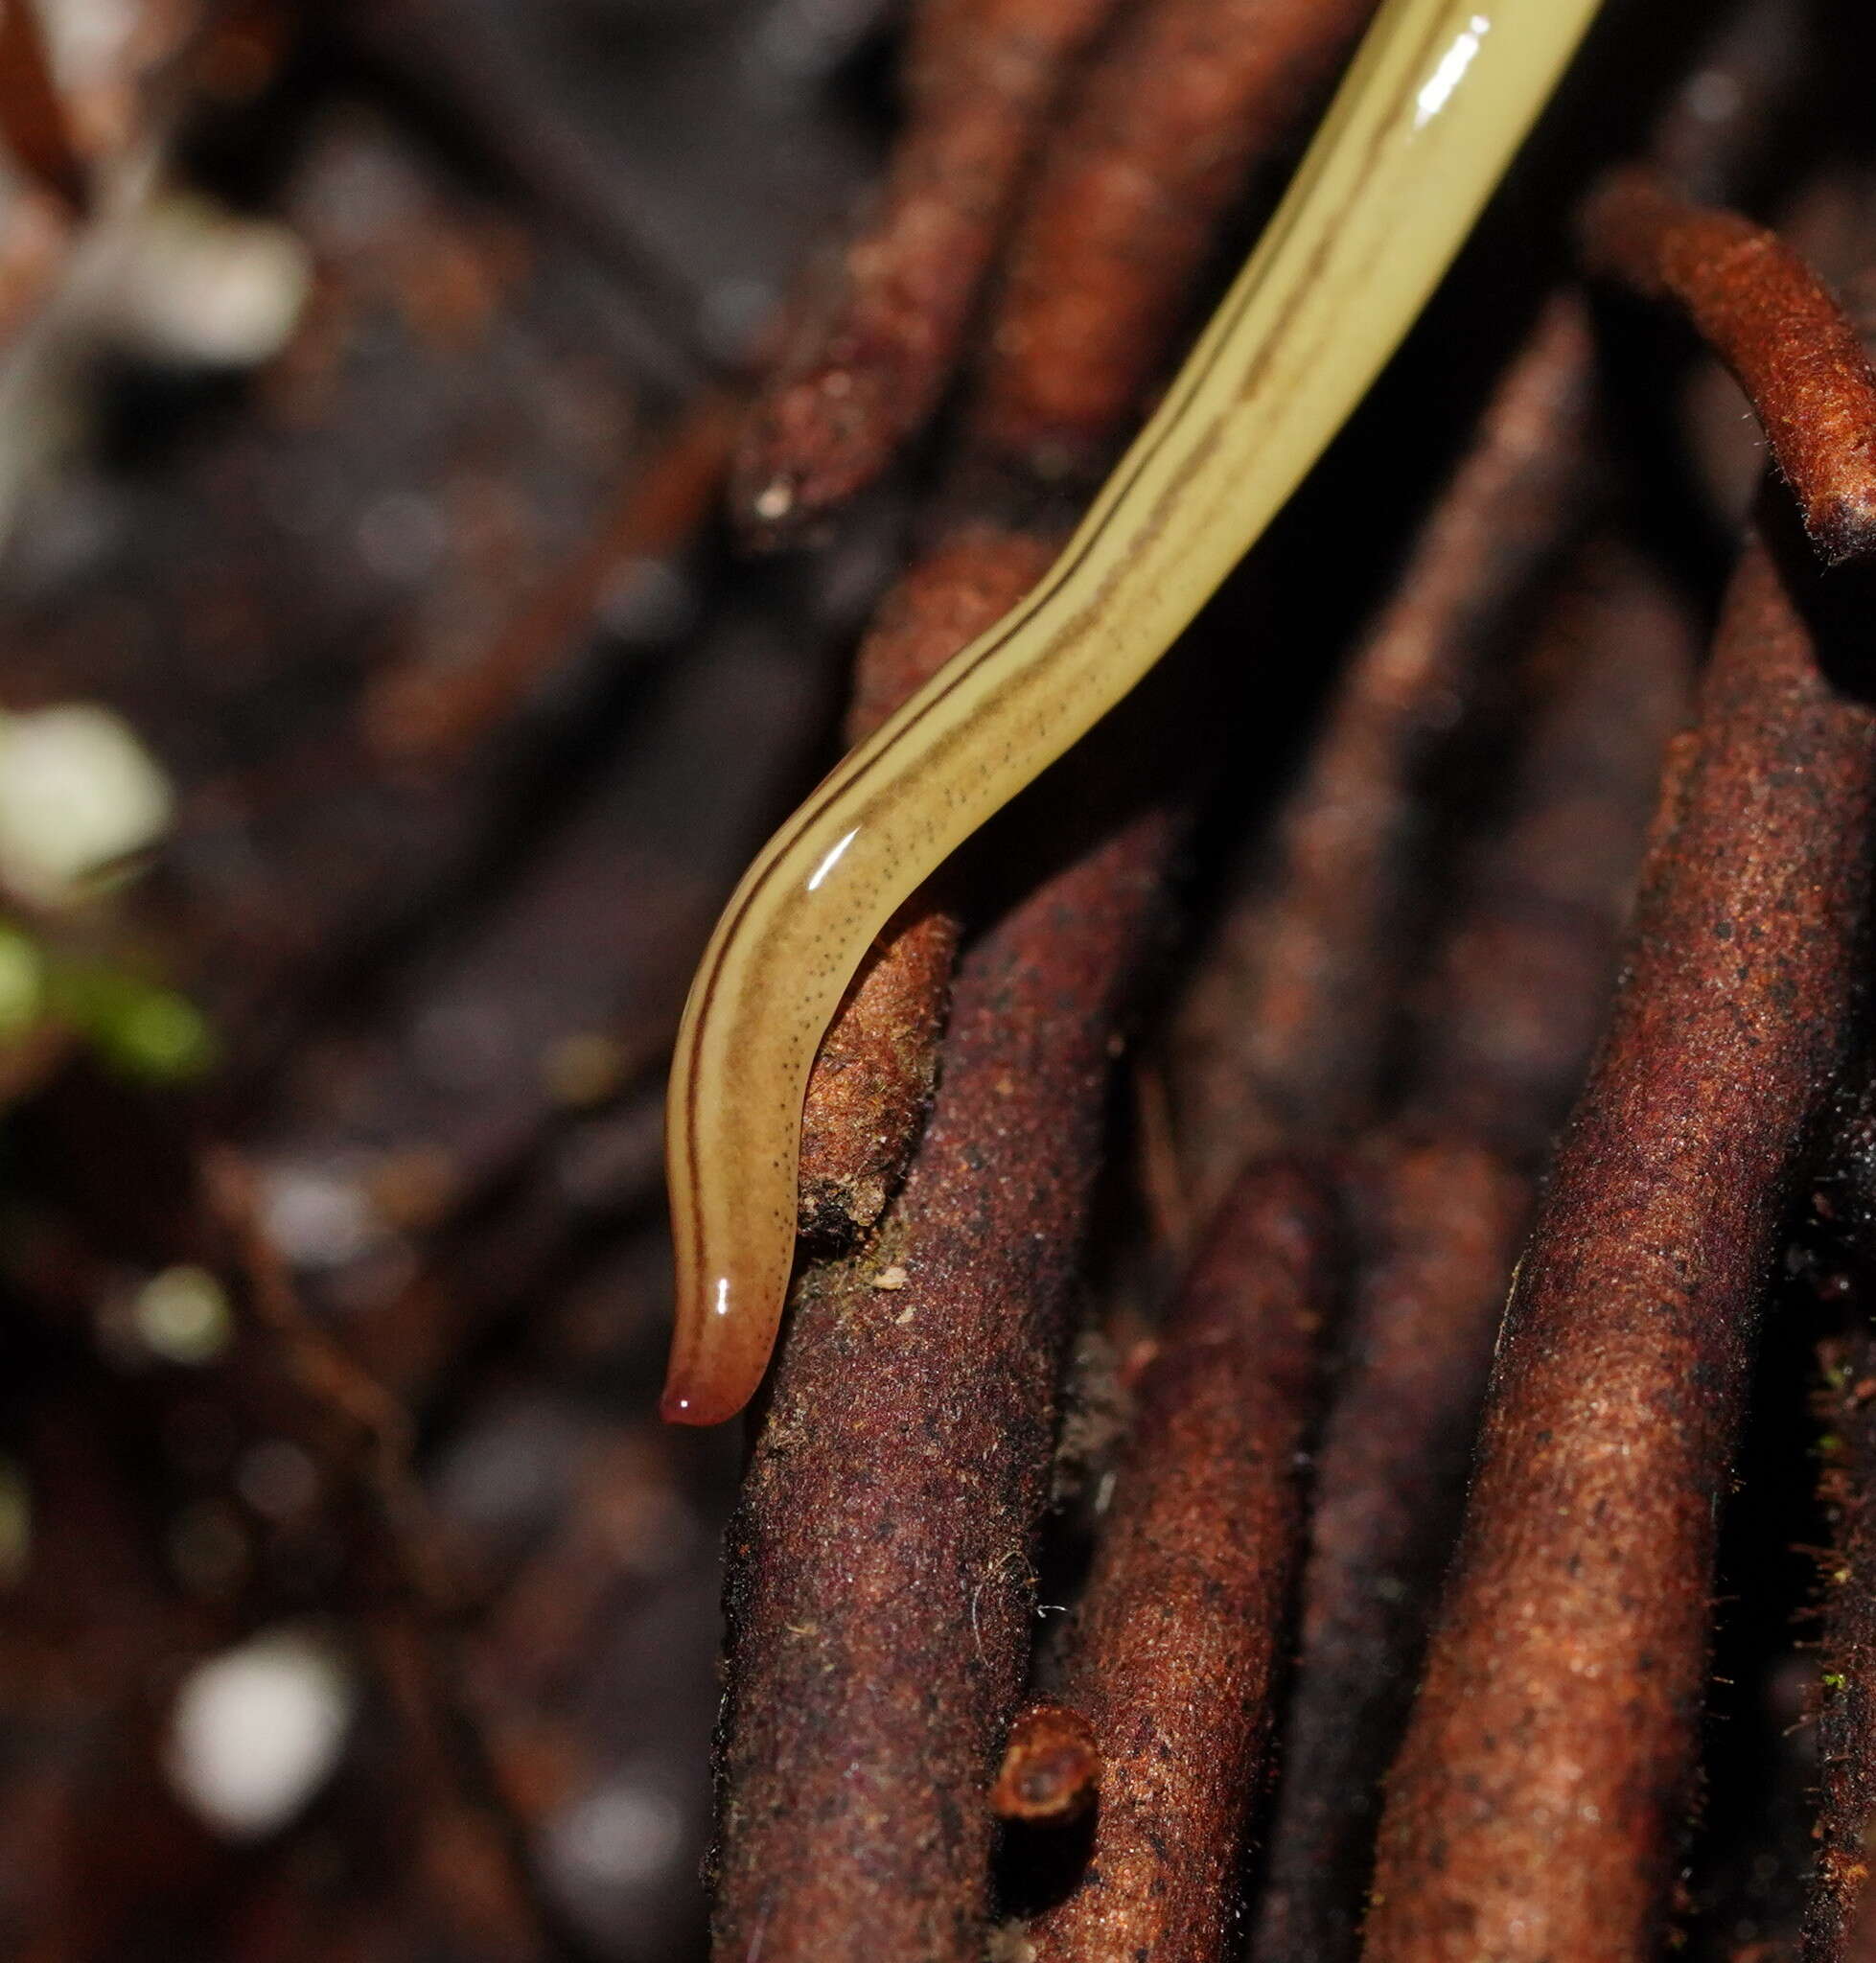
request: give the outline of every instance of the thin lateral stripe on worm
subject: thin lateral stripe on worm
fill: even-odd
[[[1111,510],[1119,506],[1165,447],[1183,433],[1178,422],[1192,399],[1230,359],[1234,331],[1259,290],[1248,283],[1228,296],[1216,319],[1216,335],[1200,361],[1183,366],[1163,407],[1164,419],[1146,445],[1131,450],[1102,494]],[[930,701],[915,701],[902,734],[909,734],[930,717],[962,683],[1001,652],[1105,542],[1108,530],[1105,522],[1068,547],[1023,601],[993,629],[984,644],[936,678]],[[845,770],[838,764],[772,842],[762,863],[774,865],[806,835],[861,769],[855,762]],[[703,1013],[689,1028],[692,1065],[711,1008],[717,998],[729,946],[757,894],[752,887],[733,909],[703,986]],[[1239,386],[1240,399],[1253,388],[1270,360],[1278,332],[1292,319],[1319,281],[1327,245],[1312,255],[1308,277],[1289,297],[1271,338],[1262,345]],[[1089,604],[1070,619],[1023,675],[1012,676],[992,703],[1054,665],[1111,587],[1118,568]],[[1371,136],[1361,170],[1337,208],[1337,220],[1368,188],[1394,121],[1401,113],[1408,82],[1390,99],[1388,113]],[[685,1073],[689,1112],[684,1140],[689,1174],[694,1184],[701,1171],[695,1114],[700,1075],[694,1067]],[[1410,77],[1424,66],[1445,26],[1436,21],[1422,37],[1405,71]],[[1179,491],[1170,484],[1141,524],[1142,534],[1158,530]],[[1286,203],[1271,229],[1274,247],[1295,227]],[[692,1259],[702,1267],[704,1232],[701,1216],[692,1216]],[[1211,417],[1206,433],[1215,440],[1221,415]],[[864,824],[870,805],[853,815]]]
[[[1207,333],[1208,349],[1180,370],[1142,443],[1132,446],[1101,491],[1095,509],[1119,506],[1169,443],[1185,433],[1180,425],[1185,404],[1226,364],[1231,338],[1242,315],[1259,295],[1260,288],[1242,285],[1227,296]],[[1032,589],[959,660],[949,664],[911,704],[894,736],[910,734],[986,662],[1002,652],[1109,537],[1105,520],[1097,527],[1084,526]],[[757,865],[782,857],[823,814],[834,797],[862,772],[864,744],[835,767],[765,847]],[[1388,127],[1384,123],[1371,137],[1364,168],[1338,208],[1338,218],[1367,190]],[[1325,255],[1319,250],[1311,265],[1312,279],[1299,284],[1278,320],[1285,324],[1309,297]],[[1093,606],[1078,612],[1036,658],[1036,667],[1062,651]],[[1295,228],[1296,219],[1284,208],[1265,236],[1275,247]],[[1247,369],[1240,396],[1260,378],[1273,351],[1267,343]],[[1435,23],[1418,45],[1415,56],[1424,63],[1445,24]],[[1154,507],[1155,519],[1179,494],[1170,486]],[[1389,99],[1389,118],[1400,114],[1405,92]]]
[[[903,741],[1017,636],[1037,613],[1109,541],[1109,519],[1151,465],[1173,440],[1192,441],[1184,420],[1188,404],[1231,355],[1233,332],[1263,289],[1245,281],[1230,297],[1197,361],[1188,365],[1145,444],[1135,448],[1098,502],[1099,522],[1091,522],[1031,595],[985,641],[941,677],[877,746],[838,766],[758,862],[757,875],[745,889],[721,937],[704,987],[704,1008],[713,1008],[736,929],[761,893],[760,875],[782,860],[890,746]],[[1133,556],[1123,553],[1089,602],[984,706],[990,707],[1019,686],[1029,686],[1070,651]],[[1395,91],[1368,147],[1361,170],[1335,213],[1337,222],[1373,180],[1378,150],[1405,108],[1405,90]],[[1441,35],[1450,29],[1450,15],[1443,15],[1422,35],[1404,71],[1410,87]],[[1169,503],[1177,503],[1180,487],[1170,484],[1137,529],[1135,545],[1162,529]],[[1313,277],[1300,283],[1286,301],[1277,326],[1285,324],[1313,290]],[[888,783],[852,815],[863,824],[901,787]],[[1255,380],[1267,364],[1278,337],[1274,329],[1246,381]],[[708,1014],[694,1022],[690,1057],[699,1056]],[[694,1121],[689,1127],[689,1173],[700,1174]],[[1292,216],[1273,229],[1279,243],[1298,222]],[[1320,272],[1321,252],[1312,258],[1310,273]],[[692,1120],[698,1087],[691,1076]],[[1208,422],[1207,435],[1215,433],[1219,416]]]
[[[1063,553],[1029,595],[826,777],[762,852],[728,909],[694,984],[674,1063],[670,1149],[682,1294],[667,1412],[696,1420],[729,1415],[753,1389],[777,1321],[793,1246],[800,1096],[819,1038],[880,923],[958,844],[1098,722],[1158,658],[1302,479],[1417,315],[1595,10],[1597,0],[1500,0],[1491,20],[1457,0],[1387,0],[1273,222],[1148,425],[1109,479]]]
[[[915,698],[893,740],[911,734],[985,664],[1002,652],[1109,539],[1106,521],[1076,538],[1032,589],[982,640],[936,677],[930,690]],[[1179,423],[1185,404],[1227,363],[1233,332],[1260,290],[1247,285],[1227,297],[1213,324],[1216,336],[1201,360],[1181,369],[1145,443],[1130,450],[1101,494],[1101,503],[1117,508],[1170,442],[1186,434]],[[756,866],[771,866],[796,846],[868,765],[864,746],[832,770],[764,849]],[[1075,639],[1112,586],[1111,578],[1092,600],[1070,618],[1020,677],[1014,675],[992,703],[1016,684],[1045,672]],[[733,904],[706,978],[700,978],[706,1012],[713,1004],[730,941],[757,895],[752,886]],[[1390,99],[1388,115],[1372,135],[1362,170],[1338,207],[1338,219],[1368,188],[1392,121],[1404,105],[1404,90]],[[1327,255],[1324,247],[1313,256],[1309,277],[1292,292],[1279,319],[1279,328],[1287,323],[1309,296]],[[1178,487],[1169,486],[1138,528],[1143,536],[1163,525],[1168,505],[1179,502]],[[1248,395],[1273,357],[1273,342],[1266,342],[1247,369],[1239,396]],[[1446,24],[1436,21],[1417,45],[1415,68],[1424,63]],[[1294,229],[1295,219],[1280,212],[1269,236],[1276,245]],[[1223,416],[1215,414],[1208,427],[1215,430]],[[854,814],[863,822],[869,806]]]

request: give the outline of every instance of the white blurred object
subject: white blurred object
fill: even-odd
[[[215,1830],[230,1839],[257,1839],[284,1826],[309,1803],[338,1765],[358,1699],[356,1680],[334,1648],[302,1629],[280,1627],[201,1664],[183,1682],[175,1697],[167,1758],[168,1775],[180,1796]]]
[[[313,284],[312,259],[294,233],[276,221],[243,216],[198,194],[176,190],[165,180],[160,134],[114,159],[99,179],[96,213],[73,237],[57,277],[16,332],[0,363],[0,540],[12,529],[23,493],[82,439],[91,422],[95,370],[100,358],[122,353],[174,364],[235,369],[261,364],[283,349],[298,323]],[[19,198],[17,177],[0,161],[0,221]]]
[[[300,1164],[266,1169],[262,1183],[262,1212],[266,1235],[286,1260],[296,1268],[326,1271],[344,1267],[383,1244],[386,1231],[373,1210],[359,1167],[340,1164],[326,1166]]]
[[[114,75],[125,63],[137,14],[135,0],[39,0],[40,17],[60,82],[67,87],[94,86]]]
[[[234,1335],[234,1320],[226,1293],[215,1275],[196,1265],[178,1265],[158,1272],[138,1290],[130,1306],[133,1326],[146,1350],[169,1362],[197,1367],[211,1362],[226,1350]]]
[[[598,1788],[556,1817],[549,1829],[549,1859],[568,1871],[576,1882],[608,1888],[640,1886],[660,1877],[676,1860],[683,1847],[683,1815],[675,1799],[648,1781],[626,1777]]]
[[[122,717],[95,704],[74,704],[0,716],[0,884],[43,906],[62,906],[83,897],[86,885],[113,865],[159,841],[171,822],[174,800],[167,778]]]
[[[124,346],[158,358],[217,367],[244,367],[262,363],[282,350],[297,323],[313,281],[310,258],[295,235],[278,222],[243,218],[196,194],[172,192],[151,196],[120,234],[99,286],[100,325]]]

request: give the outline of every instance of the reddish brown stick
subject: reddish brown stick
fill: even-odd
[[[980,1963],[984,1945],[992,1774],[1026,1666],[1030,1621],[1029,1536],[1047,1490],[1056,1380],[1076,1254],[1090,1210],[1115,1019],[1148,936],[1174,827],[1155,812],[1137,819],[1042,885],[971,948],[961,967],[932,1121],[907,1183],[867,1252],[806,1276],[776,1373],[773,1403],[730,1532],[729,1700],[718,1752],[722,1797],[716,1953],[779,1963],[916,1956],[923,1963]],[[1064,808],[1109,809],[1139,759],[1119,740],[1100,781],[1083,751]]]
[[[1261,1963],[1340,1963],[1357,1949],[1381,1779],[1411,1699],[1428,1598],[1449,1549],[1478,1403],[1516,1245],[1527,1218],[1531,1182],[1494,1152],[1465,1140],[1426,1141],[1378,1136],[1353,1159],[1351,1195],[1360,1259],[1342,1381],[1324,1432],[1303,1598],[1301,1654],[1284,1738],[1283,1771],[1254,1950]]]
[[[1797,501],[1807,533],[1827,564],[1837,564],[1876,550],[1876,380],[1853,324],[1807,264],[1773,234],[1730,211],[1701,206],[1677,196],[1658,176],[1642,169],[1615,173],[1588,202],[1582,219],[1586,255],[1592,267],[1621,279],[1648,296],[1675,300],[1745,390],[1761,424],[1778,468]]]
[[[826,1246],[840,1247],[877,1223],[909,1158],[929,1098],[959,932],[958,918],[939,896],[928,891],[915,895],[874,947],[817,1052],[804,1105],[800,1152],[800,1229]],[[1054,538],[984,524],[961,526],[914,566],[883,604],[856,660],[855,696],[845,726],[849,743],[865,737],[955,653],[1015,603],[1046,568],[1056,543]]]
[[[1685,704],[1692,652],[1680,614],[1640,568],[1604,545],[1587,554],[1525,663],[1529,719],[1500,820],[1481,847],[1432,972],[1408,1074],[1407,1120],[1368,1141],[1353,1159],[1351,1197],[1360,1257],[1337,1388],[1320,1443],[1299,1657],[1254,1949],[1259,1963],[1341,1963],[1356,1954],[1382,1777],[1401,1740],[1439,1582],[1452,1547],[1493,1344],[1540,1157],[1580,1076],[1604,1011],[1664,742]]]
[[[1587,325],[1576,301],[1554,302],[1498,387],[1472,450],[1424,529],[1391,601],[1357,651],[1302,780],[1279,818],[1272,844],[1259,847],[1175,1025],[1173,1063],[1182,1154],[1200,1212],[1213,1203],[1245,1155],[1296,1138],[1335,1137],[1369,1117],[1395,976],[1404,866],[1421,829],[1422,773],[1481,661],[1573,527],[1587,471],[1586,449],[1591,354]]]
[[[1785,570],[1755,542],[1736,576],[1702,696],[1700,749],[1679,798],[1682,817],[1651,862],[1612,1026],[1570,1127],[1507,1314],[1461,1550],[1405,1744],[1389,1781],[1367,1949],[1369,1963],[1650,1955],[1686,1801],[1705,1662],[1715,1520],[1736,1431],[1754,1315],[1803,1138],[1836,1064],[1862,945],[1876,785],[1876,714],[1832,686]]]
[[[1105,58],[1096,93],[1127,97],[1123,144],[1098,116],[1084,116],[1068,138],[1096,151],[1048,192],[1023,237],[1061,271],[1089,256],[1077,289],[1078,318],[1108,349],[1100,406],[1085,404],[1077,439],[1089,459],[1127,428],[1174,333],[1212,230],[1253,157],[1268,154],[1309,99],[1283,87],[1327,68],[1371,0],[1340,0],[1325,10],[1274,0],[1175,0],[1149,13],[1163,29]],[[921,894],[875,952],[822,1046],[804,1114],[800,1219],[803,1231],[837,1246],[874,1221],[906,1162],[927,1097],[956,932],[938,901]],[[869,733],[954,652],[1016,601],[1046,566],[1060,540],[1059,505],[1031,481],[1028,491],[1046,515],[1013,525],[982,517],[958,522],[888,601],[860,660],[849,739]],[[1048,373],[1082,358],[1049,335],[1007,331],[1023,304],[1021,281],[987,331],[992,358],[955,503],[981,511],[982,476],[1056,474],[1059,461],[1011,440],[1000,400],[1024,401],[1054,386]],[[981,0],[952,0],[925,23],[935,45],[967,34]],[[1155,183],[1169,207],[1136,200],[1141,184]],[[1139,251],[1121,270],[1110,261],[1129,238]]]
[[[1056,1825],[1083,1813],[1096,1800],[1102,1773],[1102,1757],[1092,1727],[1083,1713],[1053,1700],[1044,1700],[1020,1713],[1012,1727],[990,1796],[990,1807],[1002,1820]]]
[[[1064,1665],[1062,1695],[1093,1721],[1104,1767],[1090,1865],[1079,1888],[1027,1930],[1037,1963],[1150,1954],[1159,1963],[1214,1963],[1228,1952],[1246,1823],[1262,1779],[1281,1635],[1303,1529],[1298,1460],[1312,1414],[1319,1336],[1331,1306],[1334,1276],[1332,1210],[1317,1179],[1273,1162],[1252,1168],[1230,1195],[1139,1391],[1139,1415]]]
[[[878,476],[906,439],[923,427],[952,372],[977,298],[1038,135],[1070,63],[1111,11],[1115,0],[925,0],[906,75],[911,112],[876,213],[845,251],[841,293],[811,322],[750,417],[734,468],[733,510],[753,539],[770,543],[793,537]]]
[[[975,448],[1048,481],[1100,471],[1160,366],[1218,229],[1253,168],[1292,137],[1374,9],[1376,0],[1161,0],[1125,15],[1078,95],[1069,126],[1051,146],[1012,249],[1008,286],[991,338],[982,389],[970,416]]]
[[[1524,1169],[1539,1170],[1577,1091],[1606,1015],[1666,746],[1689,715],[1697,648],[1686,608],[1646,566],[1604,536],[1582,551],[1524,664],[1517,699],[1521,728],[1504,799],[1460,874],[1461,899],[1416,1000],[1404,1105],[1409,1123],[1490,1144]]]

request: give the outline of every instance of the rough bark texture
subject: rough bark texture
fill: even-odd
[[[723,1798],[715,1953],[726,1958],[867,1960],[884,1955],[978,1963],[985,1934],[990,1790],[1000,1746],[1022,1688],[1031,1627],[1030,1536],[1048,1491],[1055,1395],[1076,1263],[1092,1201],[1113,1035],[1146,948],[1175,825],[1164,810],[1147,810],[1044,881],[971,947],[959,971],[934,1115],[906,1185],[866,1251],[803,1278],[729,1547],[730,1676],[719,1763]],[[1042,791],[1058,814],[1105,806],[1127,758],[1110,736]]]
[[[1293,136],[1375,6],[1375,0],[1168,0],[1125,13],[1049,151],[1011,251],[1008,283],[970,421],[974,447],[1047,481],[1081,477],[1100,464],[1155,376],[1223,220],[1255,165],[1266,161]]]
[[[1876,757],[1876,716],[1825,671],[1859,649],[1815,638],[1796,606],[1829,603],[1753,543],[1735,579],[1702,704],[1699,750],[1646,882],[1612,1027],[1572,1121],[1507,1314],[1460,1555],[1404,1748],[1390,1779],[1366,1953],[1373,1963],[1647,1956],[1656,1936],[1688,1790],[1706,1650],[1715,1518],[1733,1447],[1757,1302],[1803,1137],[1838,1058],[1863,943]]]
[[[1674,299],[1731,372],[1753,404],[1778,468],[1802,510],[1806,532],[1827,565],[1865,556],[1876,546],[1876,379],[1853,323],[1804,261],[1775,235],[1735,213],[1684,201],[1650,172],[1627,171],[1614,174],[1586,205],[1582,225],[1589,262],[1651,295]]]
[[[1216,1963],[1229,1952],[1246,1824],[1262,1787],[1284,1625],[1304,1526],[1299,1457],[1314,1412],[1318,1356],[1337,1281],[1334,1211],[1321,1179],[1292,1165],[1262,1164],[1248,1171],[1228,1199],[1140,1384],[1137,1420],[1064,1665],[1061,1694],[1090,1718],[1102,1750],[1103,1773],[1089,1866],[1077,1889],[1027,1928],[1038,1963],[1148,1954],[1160,1963]]]
[[[1357,1157],[1350,1194],[1360,1259],[1339,1388],[1317,1455],[1317,1496],[1303,1590],[1301,1655],[1284,1744],[1284,1776],[1257,1926],[1257,1954],[1263,1963],[1327,1963],[1355,1953],[1362,1916],[1382,1771],[1413,1697],[1427,1607],[1448,1556],[1505,1284],[1530,1205],[1530,1181],[1490,1150],[1471,1143],[1378,1139]]]
[[[880,475],[903,443],[923,427],[952,372],[1029,161],[1069,66],[1113,8],[1114,0],[927,0],[915,24],[906,81],[911,117],[876,207],[845,252],[832,292],[816,305],[749,421],[735,467],[734,509],[752,537],[770,543],[794,538]]]
[[[960,929],[957,912],[935,888],[915,895],[875,944],[839,1009],[817,1055],[804,1103],[799,1173],[800,1229],[824,1246],[842,1247],[878,1222],[912,1152],[930,1097]],[[885,600],[858,655],[845,735],[852,743],[869,734],[955,654],[1009,609],[1046,569],[1056,546],[1052,537],[982,524],[961,526],[918,562]]]

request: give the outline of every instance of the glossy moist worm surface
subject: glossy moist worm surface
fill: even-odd
[[[1087,731],[1159,658],[1310,469],[1417,316],[1595,12],[1598,0],[1391,0],[1377,18],[1285,199],[1152,420],[1116,470],[1056,564],[1033,590],[832,772],[757,857],[728,907],[692,984],[668,1088],[667,1152],[677,1270],[677,1321],[663,1412],[678,1421],[711,1423],[735,1414],[757,1387],[774,1345],[794,1256],[798,1135],[814,1053],[861,958],[894,910],[965,839]]]

